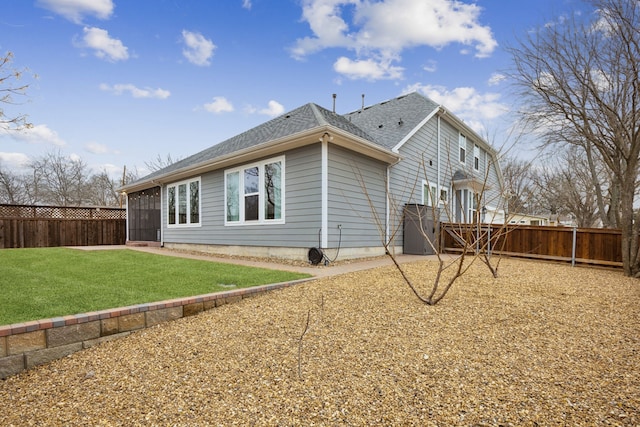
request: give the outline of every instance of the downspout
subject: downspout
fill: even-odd
[[[321,235],[320,248],[327,248],[328,244],[328,144],[329,134],[325,133],[321,140]]]
[[[163,209],[164,204],[163,203],[163,197],[164,187],[161,183],[160,188],[160,202],[161,206],[160,210],[161,214],[160,223],[160,247],[164,247],[164,226],[165,222],[163,220],[163,212],[167,213],[165,209]]]
[[[441,184],[441,121],[441,115],[438,115],[437,122],[437,193],[437,197],[440,202]],[[449,192],[448,188],[446,192]]]
[[[386,244],[390,244],[390,219],[391,221],[390,214],[390,208],[391,210],[390,203],[390,179],[391,165],[388,165],[386,175],[386,202],[385,235],[385,240]]]

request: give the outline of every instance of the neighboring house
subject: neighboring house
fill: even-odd
[[[165,246],[219,253],[306,259],[310,248],[321,247],[327,257],[344,259],[384,254],[383,240],[388,239],[396,251],[403,252],[402,211],[405,204],[418,204],[436,207],[441,220],[465,222],[479,221],[483,206],[497,212],[502,205],[502,178],[494,149],[448,110],[417,93],[412,93],[344,115],[340,115],[312,103],[305,105],[122,187],[128,196],[128,242],[156,241]]]
[[[563,215],[551,214],[549,218],[549,226],[568,227],[577,227],[577,223],[573,215]],[[594,228],[602,228],[601,224]]]
[[[513,225],[532,225],[545,226],[549,225],[549,218],[547,217],[533,215],[514,213],[516,214],[510,214],[508,218],[508,224]]]

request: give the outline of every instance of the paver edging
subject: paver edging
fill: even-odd
[[[0,326],[0,376],[1,380],[38,365],[49,362],[79,350],[90,347],[96,343],[129,335],[132,332],[154,326],[164,322],[198,314],[225,304],[231,303],[260,294],[314,280],[315,277],[293,281],[200,295],[84,313]],[[32,345],[23,349],[14,345],[9,352],[8,341],[20,345],[19,335],[32,334],[38,331],[44,331],[46,338],[45,346],[34,350]],[[103,321],[110,319],[115,319],[139,313],[144,315],[144,325],[134,330],[128,328],[125,322],[116,322],[116,329],[103,327]],[[74,326],[78,329],[74,341],[73,334],[68,335],[62,344],[59,340],[49,338],[51,331]],[[80,331],[89,328],[97,331],[97,335],[84,336]]]

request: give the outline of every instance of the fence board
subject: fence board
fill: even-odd
[[[63,246],[114,245],[126,244],[126,227],[125,210],[113,208],[75,208],[48,206],[0,205],[0,248],[52,247]]]
[[[0,218],[0,248],[17,248],[40,247],[107,245],[120,245],[125,244],[126,228],[126,221],[121,219],[82,219],[74,220],[48,219],[6,219]]]
[[[576,245],[575,256],[573,252],[573,228],[565,227],[525,226],[509,226],[491,225],[491,244],[492,252],[528,258],[556,260],[612,266],[622,266],[621,239],[621,230],[612,229],[576,228]],[[463,244],[451,235],[464,236],[476,229],[476,225],[466,224],[441,223],[441,250],[445,252],[458,252],[462,250]],[[484,231],[485,241],[489,225],[485,224],[481,226]]]

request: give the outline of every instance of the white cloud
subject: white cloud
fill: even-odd
[[[224,97],[214,97],[212,102],[204,104],[204,109],[209,112],[216,114],[226,112],[230,112],[234,111],[233,105]]]
[[[387,0],[374,2],[363,0],[304,0],[302,17],[309,25],[314,36],[298,39],[291,50],[292,55],[299,59],[327,48],[344,48],[355,51],[361,60],[352,62],[366,61],[368,56],[398,61],[403,50],[417,46],[428,46],[439,49],[454,43],[462,44],[467,52],[475,52],[476,57],[489,57],[498,45],[489,26],[480,25],[479,19],[481,8],[475,4],[467,4],[457,0]]]
[[[437,71],[437,62],[434,60],[428,60],[424,66],[423,67],[424,70],[428,72],[433,72]]]
[[[489,86],[494,86],[498,85],[507,79],[507,76],[501,73],[493,73],[490,77],[488,81]]]
[[[112,179],[117,180],[118,184],[120,184],[122,179],[123,170],[122,166],[117,166],[110,163],[104,163],[106,164],[93,165],[92,168],[94,170],[101,171],[105,171]]]
[[[82,43],[79,43],[80,47],[86,47],[94,50],[95,55],[99,58],[111,61],[119,61],[129,59],[128,49],[119,39],[111,38],[106,30],[94,27],[84,27],[83,31],[84,35]]]
[[[481,94],[475,88],[467,87],[460,87],[449,90],[441,86],[416,84],[405,88],[404,93],[419,91],[435,102],[442,105],[464,121],[472,128],[479,133],[484,132],[486,123],[499,117],[508,111],[508,107],[500,102],[500,93],[489,93]]]
[[[149,88],[139,88],[132,84],[116,84],[112,86],[103,83],[99,86],[101,90],[111,92],[117,95],[120,95],[126,92],[130,93],[134,98],[144,98],[165,99],[170,96],[170,91],[163,89],[159,88],[155,89]]]
[[[303,19],[309,23],[311,31],[314,33],[315,37],[307,37],[297,40],[295,45],[292,49],[293,57],[300,58],[328,47],[342,47],[355,48],[354,40],[346,34],[349,28],[347,23],[340,17],[342,4],[347,2],[340,0],[305,0],[303,4]]]
[[[183,30],[182,33],[183,41],[187,47],[183,50],[183,54],[188,61],[195,65],[204,66],[210,65],[210,60],[213,55],[213,52],[216,47],[211,40],[205,38],[202,34],[185,30]]]
[[[242,7],[248,10],[250,10],[252,6],[252,4],[251,0],[243,0],[242,3]]]
[[[102,19],[107,19],[112,15],[114,8],[113,0],[38,0],[37,5],[58,14],[75,23],[81,23],[84,16],[93,16]]]
[[[8,169],[19,169],[28,166],[30,159],[26,154],[22,153],[16,153],[0,152],[0,164],[6,165]]]
[[[33,144],[50,144],[61,148],[67,144],[60,138],[56,132],[51,129],[46,125],[40,125],[35,125],[32,127],[9,133],[14,139]]]
[[[284,111],[284,106],[276,101],[272,100],[271,99],[268,103],[268,107],[260,110],[259,109],[259,113],[265,115],[272,117],[274,117],[283,114],[285,110]]]
[[[101,144],[97,142],[93,141],[90,142],[86,144],[85,145],[84,149],[90,153],[99,155],[104,154],[114,153],[116,154],[119,152],[110,150],[105,144]]]
[[[357,60],[353,61],[345,57],[340,57],[334,64],[334,70],[350,79],[365,79],[369,80],[392,79],[401,79],[404,68],[390,65],[389,61],[385,61],[379,62],[373,59],[361,60]]]
[[[249,114],[256,114],[256,113],[273,117],[283,114],[285,110],[283,105],[274,100],[270,100],[267,107],[261,109],[251,105],[247,105],[244,109],[245,112]]]

